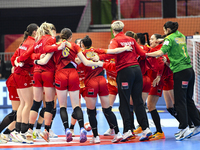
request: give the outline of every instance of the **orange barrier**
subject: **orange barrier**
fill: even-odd
[[[200,33],[200,17],[193,17],[191,18],[176,18],[156,19],[151,19],[131,20],[124,20],[123,19],[124,25],[125,23],[124,32],[128,31],[132,31],[136,33],[141,33],[148,32],[150,37],[153,33],[157,33],[163,35],[163,26],[165,22],[170,21],[175,21],[179,23],[179,28],[178,30],[184,34],[186,36],[193,35],[195,31],[199,31]],[[88,32],[86,33],[73,33],[73,37],[72,41],[74,42],[76,38],[82,38],[86,36],[87,35],[91,38],[93,43],[93,47],[100,48],[108,48],[109,43],[111,39],[111,32]],[[13,41],[8,38],[9,36],[13,38],[14,38],[14,35],[7,35],[6,34],[5,39],[5,43],[10,40],[10,44],[8,44],[5,48],[5,52],[14,52],[18,47],[20,43],[23,39],[23,35],[20,36],[22,37],[16,36],[17,37]],[[6,36],[7,36],[7,40],[6,37]]]

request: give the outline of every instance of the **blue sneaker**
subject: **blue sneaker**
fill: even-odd
[[[87,131],[83,128],[81,128],[80,137],[80,143],[83,143],[87,141]]]
[[[73,140],[72,135],[72,134],[69,128],[67,128],[66,131],[66,141],[69,142]]]

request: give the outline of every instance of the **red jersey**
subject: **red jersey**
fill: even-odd
[[[82,50],[79,46],[74,43],[68,42],[72,45],[71,46],[70,48],[66,46],[65,49],[61,50],[55,52],[53,56],[53,59],[56,64],[56,70],[59,70],[63,68],[71,62],[71,61],[75,63],[75,59],[77,55],[81,50],[82,52]]]
[[[161,76],[160,84],[161,83],[163,83],[163,79],[162,74],[163,74],[164,66],[163,58],[162,57],[158,57],[157,56],[156,61],[151,61],[151,64],[155,65],[154,66],[154,68],[150,70],[148,70],[148,76],[152,79],[150,80],[154,80],[157,76]],[[154,48],[151,48],[149,52],[154,52],[160,50],[160,49],[162,46],[162,44],[159,45]]]
[[[127,51],[117,54],[116,54],[115,58],[116,70],[117,72],[123,69],[123,68],[127,68],[127,67],[135,65],[139,65],[138,61],[137,60],[137,54],[141,56],[141,57],[145,57],[145,53],[133,38],[127,36],[122,32],[120,32],[111,40],[109,48],[112,49],[119,47],[124,47],[126,45],[131,45],[133,49],[132,51]]]
[[[34,46],[34,53],[44,54],[52,52],[57,51],[58,47],[56,44],[56,38],[50,35],[46,35],[42,36],[40,40],[38,40],[36,44]],[[44,65],[35,65],[34,70],[34,72],[46,71],[53,72],[55,71],[55,64],[52,58],[48,61],[48,63]]]
[[[116,60],[112,59],[108,62],[104,62],[103,64],[103,68],[107,69],[106,70],[108,83],[112,85],[113,86],[117,87],[117,83],[116,80],[117,74],[116,70],[115,61]]]
[[[29,48],[35,44],[35,39],[33,37],[29,36],[28,36],[26,40],[24,41],[22,45],[20,45],[18,49],[15,52],[11,59],[11,62],[13,66],[15,66],[14,63],[15,59],[20,56],[24,54],[22,53],[25,53]],[[15,73],[22,73],[23,71],[24,70],[25,70],[31,73],[33,70],[33,65],[34,65],[33,61],[29,56],[24,62],[24,66],[22,67],[15,67],[14,72]]]
[[[88,66],[84,66],[85,78],[85,82],[86,84],[88,80],[89,81],[92,77],[96,77],[97,76],[101,73],[102,73],[103,69],[103,67],[93,66],[92,67]],[[96,53],[101,53],[99,54],[104,53],[107,51],[103,49],[97,49],[90,47],[90,48],[83,51],[83,55],[87,58],[85,59],[91,60],[91,59],[95,54]]]
[[[173,75],[173,73],[169,67],[169,65],[168,67],[165,63],[164,67],[163,76],[164,79],[172,75]],[[167,54],[166,54],[162,56],[165,56],[167,58],[167,62],[170,63],[170,61]]]

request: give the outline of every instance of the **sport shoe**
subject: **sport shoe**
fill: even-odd
[[[21,134],[17,134],[18,139],[22,142],[20,143],[29,144],[33,144],[33,141],[30,141],[26,139],[26,133],[19,133]]]
[[[35,129],[33,132],[33,138],[36,139],[41,139],[43,137],[40,136],[41,130],[42,129]]]
[[[58,134],[57,136],[50,128],[49,132],[50,138],[58,138]]]
[[[143,131],[142,135],[139,140],[142,141],[149,140],[149,138],[152,134],[151,130],[148,128],[147,128]]]
[[[133,136],[126,139],[128,140],[128,141],[136,138],[136,134],[135,136],[134,132],[132,132]]]
[[[44,131],[39,134],[46,142],[47,142],[51,141],[49,139],[49,132],[45,129]]]
[[[195,126],[192,130],[192,132],[191,137],[196,135],[200,133],[200,126]]]
[[[11,140],[11,135],[9,134],[4,134],[2,133],[0,138],[8,142],[12,141]]]
[[[110,136],[115,134],[115,133],[114,129],[110,129],[110,127],[104,134],[104,136]]]
[[[132,130],[127,130],[129,131],[125,132],[123,136],[122,137],[121,143],[122,142],[124,142],[128,140],[129,137],[130,139],[133,135],[131,131]]]
[[[177,133],[178,137],[177,135],[176,140],[181,141],[190,136],[191,134],[192,136],[193,131],[192,133],[189,129],[189,127],[188,127],[184,129],[182,129]]]
[[[19,142],[21,142],[21,140],[17,138],[19,137],[16,135],[20,134],[18,132],[14,130],[14,132],[13,130],[10,134],[12,138],[12,141]]]
[[[135,130],[134,131],[135,134],[139,134],[142,133],[142,128],[140,126]]]
[[[123,138],[120,132],[117,133],[119,134],[115,134],[114,139],[113,138],[112,143],[116,143],[120,142]]]
[[[73,140],[71,131],[69,131],[71,130],[67,128],[66,131],[66,141],[69,142]]]
[[[32,141],[33,141],[33,130],[32,129],[28,129],[28,130],[25,134],[27,140]]]
[[[72,133],[72,137],[75,137],[74,130],[75,129],[70,129],[71,133]]]
[[[160,133],[162,132],[158,132],[154,133],[154,135],[152,137],[154,140],[165,139],[165,137],[164,132]]]
[[[0,144],[4,144],[8,142],[5,140],[4,140],[1,136],[0,139]]]
[[[83,143],[87,141],[87,131],[83,128],[81,128],[80,137],[80,143]]]
[[[100,139],[99,136],[95,136],[97,137],[92,137],[92,140],[90,140],[90,143],[95,143],[96,144],[100,143]]]

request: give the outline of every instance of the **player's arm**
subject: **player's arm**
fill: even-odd
[[[53,51],[52,53],[48,53],[44,56],[45,57],[38,60],[35,60],[34,63],[38,65],[44,65],[48,63],[48,62],[51,58],[54,53]]]

